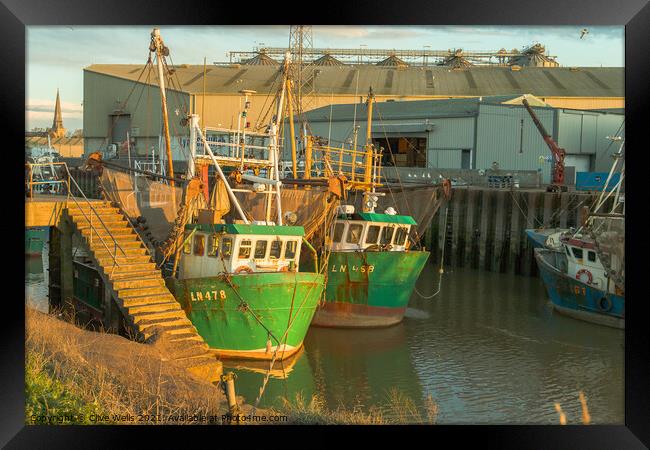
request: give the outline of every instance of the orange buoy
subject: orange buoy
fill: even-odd
[[[451,180],[447,178],[444,178],[442,182],[443,192],[446,199],[449,200],[451,197]]]
[[[248,266],[243,265],[238,267],[237,267],[234,272],[236,274],[245,273],[249,274],[253,273],[253,270]]]

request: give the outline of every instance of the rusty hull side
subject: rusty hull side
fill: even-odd
[[[328,265],[328,278],[324,304],[318,310],[312,322],[314,326],[333,327],[380,327],[394,325],[402,320],[410,297],[416,282],[430,254],[424,251],[408,251],[406,252],[331,252]]]

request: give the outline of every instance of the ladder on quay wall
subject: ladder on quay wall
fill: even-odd
[[[161,272],[153,261],[148,249],[122,211],[107,201],[96,202],[69,200],[63,218],[69,220],[74,230],[88,248],[90,256],[94,261],[104,284],[110,288],[111,295],[129,326],[145,342],[162,338],[166,340],[169,359],[181,365],[197,376],[213,381],[221,375],[222,365],[210,351],[207,345],[166,286]]]

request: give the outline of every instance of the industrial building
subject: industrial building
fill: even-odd
[[[550,60],[541,60],[535,65],[481,65],[463,64],[456,51],[452,56],[456,61],[449,66],[408,64],[393,54],[375,64],[337,64],[332,56],[324,55],[308,66],[302,87],[304,111],[332,105],[361,103],[369,87],[373,88],[378,103],[389,108],[408,108],[409,100],[440,100],[501,95],[517,96],[531,94],[559,111],[619,108],[624,108],[624,68],[559,67]],[[279,84],[280,64],[262,52],[240,64],[194,65],[172,65],[168,83],[168,106],[174,160],[187,158],[181,144],[188,131],[180,125],[185,112],[200,114],[206,127],[236,127],[237,115],[242,106],[241,90],[254,90],[249,116],[251,129],[265,125],[270,118],[265,113]],[[85,154],[112,146],[124,153],[127,133],[130,139],[128,149],[133,155],[158,154],[162,127],[157,75],[142,65],[94,64],[84,69],[83,117]],[[480,141],[475,151],[476,165],[481,162]],[[337,113],[351,110],[352,106],[335,109]],[[440,103],[436,109],[445,110],[447,103]],[[481,109],[484,118],[488,107]],[[434,131],[429,145],[436,139]],[[457,148],[473,148],[463,144]],[[321,115],[323,110],[319,110],[314,117]],[[439,164],[447,164],[443,157]],[[435,103],[428,102],[430,110]]]
[[[496,168],[512,171],[542,171],[542,182],[549,183],[552,166],[551,153],[522,102],[522,96],[487,96],[476,98],[416,101],[395,101],[377,102],[374,106],[371,133],[373,143],[384,148],[383,165],[388,166],[446,169],[489,169]],[[553,107],[531,95],[526,95],[528,102],[547,131],[560,146],[566,150],[567,184],[573,184],[576,172],[609,171],[612,159],[608,156],[618,150],[618,145],[606,137],[622,134],[624,117],[622,109],[594,111]],[[335,147],[351,145],[357,127],[357,144],[364,145],[367,126],[367,110],[365,104],[322,107],[305,113],[311,134],[321,137]],[[284,146],[284,160],[290,160],[289,145]],[[287,131],[284,142],[290,142]]]

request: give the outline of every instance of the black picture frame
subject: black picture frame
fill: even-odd
[[[473,25],[625,25],[626,144],[634,164],[628,165],[626,202],[632,205],[627,208],[630,245],[627,252],[628,292],[634,298],[628,306],[625,335],[625,426],[496,426],[374,427],[365,430],[380,438],[392,436],[397,431],[434,433],[435,441],[412,437],[403,444],[457,446],[471,439],[480,445],[501,448],[589,448],[647,448],[650,444],[650,397],[647,386],[650,342],[644,304],[648,302],[641,291],[644,280],[645,259],[643,197],[648,147],[643,113],[650,99],[648,83],[645,79],[650,70],[649,53],[650,7],[646,0],[611,1],[607,0],[550,1],[514,0],[487,2],[464,0],[430,2],[420,1],[364,1],[341,3],[290,3],[243,4],[236,2],[205,2],[98,0],[49,1],[45,0],[4,0],[0,8],[2,61],[0,94],[5,128],[3,143],[5,196],[5,215],[11,219],[11,228],[5,227],[5,250],[3,254],[3,289],[16,287],[16,294],[3,295],[2,350],[0,401],[4,412],[0,426],[0,443],[8,448],[80,448],[111,447],[141,441],[141,446],[151,437],[164,439],[166,449],[179,445],[198,445],[204,438],[217,447],[225,437],[237,437],[244,446],[252,436],[271,431],[273,440],[261,435],[270,445],[279,445],[283,427],[231,427],[226,431],[209,427],[192,427],[187,435],[177,427],[120,427],[98,426],[76,427],[24,426],[24,304],[20,304],[19,274],[12,284],[13,272],[21,264],[12,262],[12,255],[21,255],[20,240],[10,238],[12,231],[19,235],[24,228],[20,211],[24,211],[24,199],[15,186],[20,186],[23,171],[20,151],[24,137],[25,63],[25,27],[32,25],[141,25],[284,24],[304,22],[316,24]],[[311,429],[295,443],[312,446],[315,435]],[[334,437],[343,438],[340,429],[332,430]],[[347,427],[343,431],[360,431],[355,427]],[[284,431],[295,432],[294,427],[284,427]],[[14,252],[6,244],[17,245]]]

